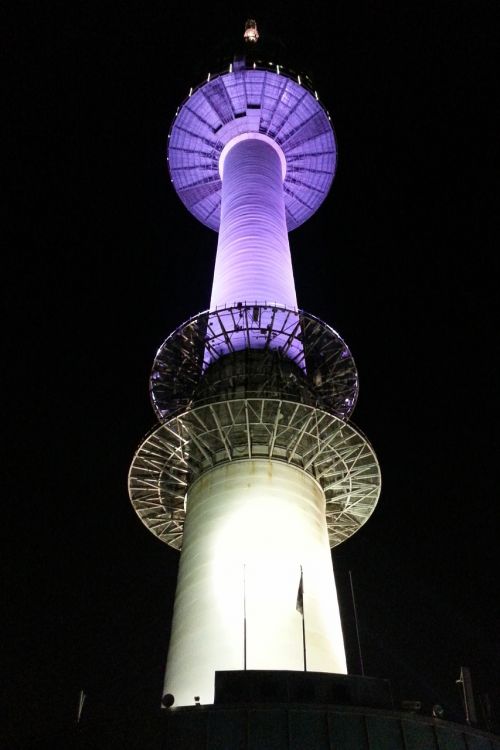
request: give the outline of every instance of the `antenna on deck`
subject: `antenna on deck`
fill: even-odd
[[[351,571],[349,569],[349,576],[351,592],[355,621],[358,649],[361,671],[361,675],[365,676],[364,668],[359,631],[357,611],[352,575]]]
[[[78,724],[80,723],[83,709],[83,707],[86,697],[86,695],[83,689],[81,689],[79,695],[78,709],[77,714],[77,718],[76,723]]]
[[[456,680],[456,684],[460,684],[464,703],[465,717],[467,724],[476,724],[477,718],[470,669],[467,667],[462,666],[460,669],[460,674],[459,679]]]

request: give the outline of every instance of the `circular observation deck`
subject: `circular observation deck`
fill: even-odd
[[[286,173],[283,185],[287,228],[290,232],[309,218],[319,207],[329,191],[336,168],[336,143],[329,115],[306,79],[280,65],[260,62],[230,64],[227,70],[211,76],[191,92],[178,110],[168,137],[168,162],[172,182],[181,200],[191,213],[205,225],[217,231],[220,225],[221,181],[219,160],[224,149],[233,139],[252,133],[272,139],[286,159]]]
[[[333,415],[309,405],[277,399],[251,398],[226,401],[198,406],[163,423],[147,436],[135,455],[129,473],[129,493],[133,506],[143,523],[162,541],[177,549],[181,549],[185,514],[185,499],[189,484],[209,468],[240,459],[258,459],[282,461],[306,471],[318,481],[325,493],[327,526],[331,547],[336,546],[354,534],[369,518],[377,503],[381,486],[380,469],[374,452],[366,438],[356,429]]]
[[[200,382],[212,365],[228,355],[247,349],[278,353],[282,359],[293,363],[309,394],[307,400],[315,406],[332,412],[339,418],[347,420],[355,407],[358,394],[358,376],[353,357],[343,339],[328,325],[312,315],[299,310],[291,310],[273,305],[239,304],[234,306],[201,313],[187,321],[169,336],[157,352],[150,379],[150,394],[153,407],[159,420],[164,421],[178,411],[199,403],[221,400],[221,394],[214,385],[212,393],[208,387],[202,393],[199,387]],[[244,391],[246,397],[282,397],[302,401],[291,395],[294,391],[276,387],[277,383],[272,377],[261,379],[257,392]]]

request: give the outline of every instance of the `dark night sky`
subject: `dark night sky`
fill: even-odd
[[[359,672],[347,571],[354,577],[366,674],[391,678],[397,697],[444,704],[450,718],[462,717],[456,680],[461,665],[470,666],[477,694],[488,692],[500,723],[498,442],[498,266],[494,159],[498,154],[494,103],[497,2],[486,0],[310,4],[300,15],[282,1],[250,6],[212,1],[203,13],[189,3],[126,2],[25,4],[5,24],[4,146],[10,195],[3,258],[4,384],[4,506],[6,599],[2,706],[8,710],[5,747],[29,747],[29,738],[58,736],[74,721],[80,688],[87,692],[86,721],[120,723],[120,716],[157,712],[168,639],[178,556],[148,533],[132,511],[125,486],[133,451],[155,421],[148,399],[148,375],[157,347],[179,323],[208,306],[217,236],[190,217],[171,187],[164,159],[168,129],[176,108],[225,47],[229,55],[248,15],[257,18],[262,36],[280,38],[296,67],[308,68],[335,127],[341,156],[332,190],[317,215],[290,236],[300,306],[329,322],[347,340],[359,368],[361,391],[353,420],[369,438],[378,454],[384,484],[377,511],[363,529],[334,553],[350,670]]]

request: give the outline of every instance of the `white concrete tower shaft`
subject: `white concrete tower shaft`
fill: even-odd
[[[278,670],[304,670],[302,614],[297,608],[301,569],[303,573],[303,607],[307,669],[311,671],[346,673],[346,662],[325,517],[324,492],[313,478],[301,470],[279,461],[254,460],[227,463],[202,475],[188,491],[187,511],[166,673],[164,692],[175,696],[175,705],[193,705],[195,695],[204,703],[213,703],[215,671],[251,669]]]

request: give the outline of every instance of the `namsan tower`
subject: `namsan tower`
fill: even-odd
[[[163,695],[165,705],[213,704],[216,672],[257,670],[346,674],[346,659],[330,549],[353,535],[372,514],[380,494],[381,478],[376,456],[363,434],[349,421],[358,395],[357,371],[351,353],[342,338],[327,324],[297,306],[288,233],[311,217],[327,196],[336,168],[336,142],[329,115],[307,77],[260,57],[257,24],[250,20],[245,26],[245,50],[222,71],[208,76],[179,107],[168,137],[168,162],[172,183],[184,205],[201,222],[219,233],[209,310],[193,316],[166,339],[155,357],[150,380],[151,400],[160,424],[146,437],[134,456],[129,475],[129,496],[138,515],[152,533],[181,552],[179,572]]]

